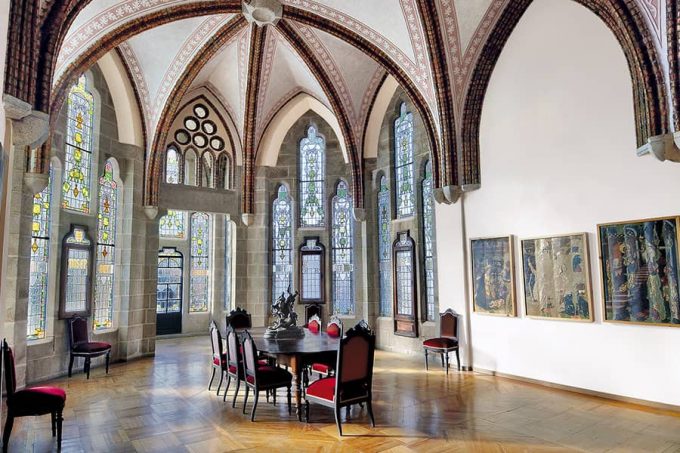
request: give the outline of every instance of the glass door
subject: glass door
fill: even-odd
[[[183,255],[174,248],[164,248],[159,252],[158,259],[157,306],[157,335],[161,335],[181,333],[182,324],[183,266]]]

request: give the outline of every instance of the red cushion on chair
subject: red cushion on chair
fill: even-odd
[[[336,379],[334,376],[329,378],[319,379],[308,386],[306,390],[306,395],[315,397],[323,399],[330,401],[334,400],[335,389]]]
[[[277,384],[289,384],[292,380],[292,375],[284,369],[272,366],[260,366],[257,371],[258,385],[271,386]],[[254,382],[253,376],[248,375],[246,379],[249,383],[253,384]]]
[[[423,346],[428,347],[445,349],[455,347],[458,345],[458,341],[455,339],[443,337],[437,338],[429,339],[423,342]]]
[[[220,360],[218,357],[214,357],[213,360],[213,364],[216,366],[225,366],[226,364],[226,353],[223,353],[221,357],[221,362],[220,364]]]
[[[12,408],[15,414],[20,415],[40,415],[58,410],[63,408],[66,400],[66,394],[64,390],[57,387],[42,386],[24,389],[13,394],[7,401],[8,406]]]
[[[319,363],[313,363],[311,367],[312,371],[315,372],[324,374],[328,374],[328,373],[331,368],[330,366],[325,364]]]
[[[82,352],[89,353],[102,352],[111,349],[111,344],[103,342],[89,342],[87,343],[83,343],[78,345],[74,347],[74,352]]]
[[[328,336],[336,338],[340,336],[341,330],[339,326],[338,325],[334,323],[330,323],[327,327],[327,334]]]
[[[258,362],[258,366],[268,366],[269,364],[268,360],[264,359],[259,359]]]
[[[229,373],[236,374],[237,372],[237,367],[234,365],[229,365],[228,368]]]
[[[308,329],[313,333],[319,333],[321,328],[320,323],[315,320],[313,320],[308,323]]]

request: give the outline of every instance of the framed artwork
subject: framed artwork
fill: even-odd
[[[592,321],[592,294],[590,281],[587,237],[586,233],[573,234],[521,240],[525,308],[527,316],[539,318]]]
[[[512,236],[505,237],[471,239],[472,278],[473,290],[473,310],[478,313],[512,317],[516,316],[516,310],[514,280],[514,269]]]
[[[410,230],[397,232],[397,238],[393,243],[392,258],[394,287],[393,292],[394,334],[399,336],[418,337],[417,283],[416,276],[416,245],[410,234]]]
[[[92,301],[91,295],[92,273],[92,242],[88,235],[86,226],[72,224],[69,232],[64,238],[62,243],[61,286],[61,294],[59,310],[59,319],[65,319],[75,315],[86,317],[90,317]]]
[[[301,289],[299,302],[300,304],[321,303],[325,303],[325,248],[319,241],[319,237],[305,237],[303,243],[299,249],[299,280]]]
[[[678,283],[678,227],[679,217],[668,217],[602,224],[598,225],[599,249],[600,253],[605,321],[667,326],[680,326],[680,301]]]

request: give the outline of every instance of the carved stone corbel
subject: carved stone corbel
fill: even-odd
[[[676,132],[673,134],[665,134],[652,137],[648,139],[647,143],[637,149],[637,155],[642,156],[651,154],[658,160],[662,162],[665,161],[680,162],[680,132]]]
[[[255,218],[255,214],[249,213],[242,213],[241,216],[242,223],[247,227],[252,225],[254,222]]]
[[[32,194],[35,195],[41,192],[47,187],[49,180],[49,173],[40,173],[26,172],[23,177],[25,185]]]
[[[20,147],[28,146],[32,149],[38,148],[45,142],[49,134],[49,115],[43,112],[32,110],[32,106],[24,101],[7,94],[3,94],[3,105],[6,115],[12,122],[12,135],[13,145]]]
[[[281,19],[283,12],[283,8],[281,2],[278,0],[252,0],[248,1],[244,0],[242,4],[242,12],[244,16],[249,23],[254,23],[261,27],[267,25],[275,25]]]
[[[143,208],[146,216],[149,220],[153,220],[157,217],[159,212],[159,208],[156,206],[144,206]]]
[[[438,204],[451,204],[451,202],[445,196],[443,188],[435,188],[433,191],[433,196],[435,200]]]
[[[357,207],[353,208],[353,215],[355,220],[361,222],[365,221],[366,217],[366,212],[365,208],[355,208]]]

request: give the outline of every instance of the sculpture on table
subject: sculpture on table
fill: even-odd
[[[297,314],[294,309],[296,299],[299,293],[296,291],[291,294],[290,286],[285,293],[282,293],[272,307],[272,316],[274,320],[273,324],[265,332],[265,338],[300,338],[304,336],[304,331],[301,326],[297,326]]]

